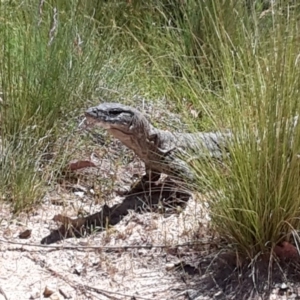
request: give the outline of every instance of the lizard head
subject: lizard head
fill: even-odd
[[[144,134],[147,130],[148,126],[148,122],[141,112],[129,106],[127,106],[117,103],[103,103],[99,105],[88,109],[87,109],[85,113],[87,123],[90,125],[97,125],[107,130],[112,133],[116,131],[125,134],[131,135],[138,134],[136,135]]]

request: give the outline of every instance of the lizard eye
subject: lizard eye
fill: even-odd
[[[122,111],[118,110],[113,110],[108,113],[111,115],[112,115],[116,116],[122,113]]]

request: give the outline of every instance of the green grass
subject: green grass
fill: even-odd
[[[294,233],[299,231],[300,196],[299,173],[300,162],[298,157],[300,142],[300,126],[294,126],[293,117],[299,114],[299,53],[296,45],[299,39],[299,26],[298,15],[294,8],[284,12],[278,9],[268,22],[271,26],[267,30],[260,25],[261,20],[253,16],[257,23],[240,26],[244,34],[227,31],[225,27],[216,27],[217,37],[222,54],[216,65],[222,64],[221,89],[219,96],[226,105],[222,122],[228,124],[233,131],[236,138],[230,149],[230,158],[225,157],[222,165],[212,161],[206,162],[200,161],[192,163],[199,180],[195,187],[206,188],[209,193],[212,220],[218,233],[239,251],[242,256],[253,259],[259,254],[271,253],[275,246],[284,241],[293,242]],[[210,112],[217,125],[220,115]],[[242,12],[237,12],[232,17],[244,19],[238,15]],[[238,41],[233,40],[240,34]]]
[[[101,101],[122,101],[134,105],[134,96],[138,95],[155,102],[165,96],[171,105],[190,122],[192,130],[211,130],[229,127],[242,142],[235,143],[232,147],[230,159],[225,159],[222,165],[209,161],[192,161],[199,181],[195,186],[209,191],[213,222],[216,230],[245,255],[252,258],[258,253],[268,251],[280,241],[289,240],[293,230],[298,230],[299,198],[298,168],[299,130],[291,128],[287,121],[299,113],[299,55],[297,46],[299,42],[299,7],[292,1],[276,1],[276,6],[266,12],[257,0],[253,7],[245,5],[245,1],[209,1],[193,0],[181,5],[176,1],[153,1],[149,4],[134,0],[130,5],[125,1],[54,1],[25,1],[2,1],[0,6],[1,80],[1,95],[0,112],[2,149],[0,175],[2,198],[10,201],[16,212],[31,207],[42,199],[48,187],[56,184],[55,179],[76,150],[79,139],[76,129],[79,117],[86,108]],[[191,118],[191,108],[199,112],[199,118]],[[68,146],[74,138],[74,147]],[[292,135],[294,144],[289,145]]]
[[[5,2],[1,8],[1,40],[4,50],[1,54],[1,92],[3,93],[1,111],[1,131],[3,147],[2,152],[5,158],[2,162],[0,174],[3,183],[2,192],[12,200],[15,210],[21,209],[39,201],[44,192],[43,183],[47,176],[40,168],[44,165],[63,158],[56,156],[48,162],[43,158],[48,153],[59,152],[59,147],[64,147],[64,143],[56,143],[67,138],[75,124],[72,119],[82,108],[84,101],[91,97],[91,93],[98,85],[100,78],[99,70],[102,66],[102,57],[100,49],[94,49],[96,27],[93,21],[86,18],[77,11],[74,3],[72,8],[67,11],[61,10],[45,2],[39,11],[36,1],[29,1],[20,5],[13,12],[13,5]]]

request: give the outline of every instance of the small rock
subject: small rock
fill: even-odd
[[[175,268],[176,265],[173,263],[167,263],[165,269],[166,267],[166,271],[169,271]]]
[[[289,288],[286,283],[282,283],[280,286],[280,289],[283,290],[287,290]]]
[[[81,198],[85,197],[84,196],[84,192],[78,191],[73,193],[75,194],[75,195]]]
[[[81,275],[84,270],[84,268],[82,264],[77,265],[74,269],[73,274],[75,274],[79,276]]]
[[[19,234],[19,238],[22,239],[27,239],[31,236],[32,230],[28,229],[24,231]]]
[[[55,292],[46,286],[44,292],[43,291],[43,296],[46,298],[48,298]]]

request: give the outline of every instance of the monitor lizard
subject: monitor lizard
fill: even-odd
[[[85,113],[86,119],[86,124],[89,126],[97,125],[105,129],[112,135],[133,151],[145,164],[147,177],[151,174],[165,174],[171,177],[191,180],[195,177],[185,158],[193,156],[198,157],[208,156],[219,159],[227,150],[228,141],[232,139],[232,132],[228,130],[224,132],[219,131],[213,132],[183,133],[172,132],[156,128],[150,123],[145,115],[135,108],[118,103],[101,103],[100,105],[88,108]]]

